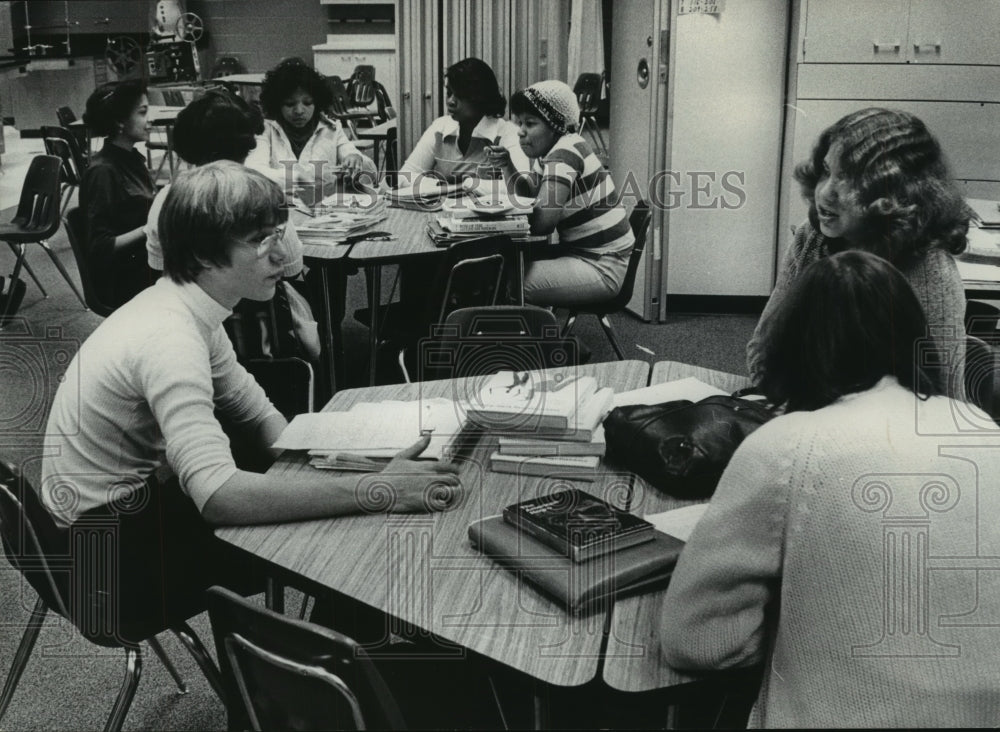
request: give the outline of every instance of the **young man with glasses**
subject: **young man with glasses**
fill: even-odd
[[[132,541],[174,546],[152,585],[165,584],[168,595],[172,577],[186,590],[222,579],[215,559],[226,552],[210,525],[269,523],[372,511],[362,500],[373,477],[317,471],[313,475],[283,476],[280,482],[236,468],[228,439],[216,417],[217,412],[241,427],[258,449],[268,451],[287,423],[237,359],[221,324],[241,299],[270,300],[283,271],[283,255],[276,245],[287,215],[281,188],[261,174],[232,161],[218,161],[187,172],[172,185],[159,219],[165,276],[105,320],[82,346],[68,372],[79,377],[65,379],[58,389],[49,418],[40,493],[57,524],[66,529],[78,520],[111,515],[118,523],[123,562],[128,559]],[[393,459],[376,479],[396,491],[390,511],[444,510],[458,496],[459,484],[452,465],[413,460],[426,445],[426,438]]]

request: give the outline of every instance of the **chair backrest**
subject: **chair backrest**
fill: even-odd
[[[65,127],[77,121],[77,117],[70,107],[66,106],[59,106],[56,111],[58,121],[61,126]]]
[[[977,337],[968,334],[966,341],[966,357],[964,370],[966,395],[971,402],[982,409],[996,421],[1000,419],[1000,355],[994,347]]]
[[[236,57],[230,56],[220,56],[216,61],[211,71],[210,78],[214,79],[220,77],[235,74],[244,73],[246,70],[244,66]]]
[[[506,304],[503,286],[512,282],[516,253],[516,248],[508,235],[495,235],[452,243],[447,250],[431,287],[428,301],[427,324],[441,323],[451,311],[462,308],[485,305]]]
[[[105,317],[111,314],[116,308],[101,301],[91,271],[85,245],[86,237],[86,216],[84,210],[77,206],[67,211],[63,220],[68,239],[77,264],[83,288],[85,302],[94,313]]]
[[[405,725],[392,694],[362,647],[348,637],[309,622],[292,619],[251,603],[239,595],[220,587],[208,589],[209,613],[222,673],[230,728],[315,730],[336,729],[403,729]]]
[[[70,184],[78,185],[83,172],[87,166],[87,159],[83,154],[76,136],[68,130],[59,126],[41,126],[41,132],[46,144],[46,148],[48,152],[49,140],[60,139],[68,147],[77,181]],[[58,152],[49,152],[49,154],[57,155],[62,158],[62,154]],[[66,173],[64,159],[64,174]]]
[[[380,123],[396,118],[397,114],[388,95],[387,91],[381,83],[376,81],[374,84],[375,100],[378,111],[378,119]]]
[[[635,242],[631,252],[624,280],[617,296],[609,303],[609,307],[616,310],[626,306],[631,299],[640,261],[645,247],[651,220],[651,213],[648,205],[644,200],[639,200],[629,217],[629,223],[632,230]]]
[[[372,65],[357,65],[349,80],[347,87],[352,107],[368,107],[375,99],[375,71]]]
[[[577,362],[577,345],[575,340],[561,338],[559,325],[552,311],[534,306],[501,305],[464,308],[451,312],[442,324],[434,329],[434,337],[420,341],[416,380],[427,380],[491,374],[504,369],[517,371],[564,367]]]
[[[58,156],[48,155],[37,155],[31,162],[23,184],[17,210],[13,222],[19,226],[37,236],[38,240],[49,239],[60,227],[61,177],[62,160]]]
[[[597,112],[600,102],[603,83],[602,75],[598,73],[581,73],[574,86],[573,90],[577,97],[577,100],[581,111],[581,115],[593,114]]]
[[[8,562],[22,574],[48,606],[64,617],[69,618],[63,599],[68,588],[68,577],[65,572],[60,575],[60,583],[50,567],[49,556],[58,554],[67,557],[65,537],[41,502],[35,490],[13,464],[0,460],[0,539]]]

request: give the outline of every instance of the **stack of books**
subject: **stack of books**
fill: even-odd
[[[531,200],[511,197],[503,193],[490,197],[472,194],[443,203],[440,214],[431,218],[427,228],[428,235],[438,244],[447,245],[457,241],[493,234],[504,233],[516,238],[530,235],[530,223],[527,215],[532,211]]]
[[[478,549],[558,601],[570,612],[582,612],[612,598],[662,587],[668,578],[683,546],[682,541],[656,530],[653,524],[578,489],[570,489],[507,506],[501,516],[487,517],[471,524],[468,531],[471,543]]]
[[[468,422],[480,430],[500,434],[498,448],[490,457],[491,469],[496,472],[546,476],[556,474],[571,475],[576,479],[592,481],[605,450],[604,430],[601,423],[611,409],[614,395],[611,389],[599,389],[593,377],[574,377],[563,374],[546,376],[530,372],[505,371],[492,376],[481,388],[477,400],[466,405]]]
[[[367,472],[377,472],[401,450],[411,446],[424,434],[430,434],[430,444],[417,459],[448,460],[461,450],[471,436],[464,428],[464,415],[453,400],[441,398],[427,398],[415,401],[387,401],[355,404],[349,411],[298,414],[285,429],[274,446],[279,449],[307,450],[313,467],[332,470]]]
[[[357,195],[341,195],[328,198],[313,208],[311,216],[297,225],[296,230],[303,244],[335,244],[368,230],[386,217],[387,203],[378,196],[359,194]]]

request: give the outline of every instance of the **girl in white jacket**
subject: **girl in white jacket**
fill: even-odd
[[[376,168],[372,160],[361,154],[348,138],[339,124],[321,112],[330,106],[332,98],[323,76],[299,59],[288,59],[267,73],[261,90],[260,101],[265,117],[263,134],[258,137],[256,146],[247,159],[246,164],[280,183],[287,191],[297,184],[332,184],[343,174],[356,181],[363,174],[369,174],[368,184],[375,184]]]

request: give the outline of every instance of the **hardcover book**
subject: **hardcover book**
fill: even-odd
[[[512,455],[495,452],[490,456],[490,467],[493,472],[507,473],[530,476],[553,477],[551,476],[571,477],[575,480],[592,481],[596,476],[596,471],[600,458],[596,456],[540,456]]]
[[[569,613],[583,613],[595,607],[606,607],[610,599],[662,588],[669,578],[684,545],[679,539],[654,531],[651,541],[597,557],[585,562],[577,563],[505,522],[501,516],[492,516],[473,522],[467,531],[472,545],[502,566],[517,574],[543,593],[555,599]]]
[[[576,562],[581,562],[609,552],[626,548],[652,540],[655,534],[654,526],[642,518],[615,507],[599,498],[576,488],[506,506],[503,512],[504,520]]]

